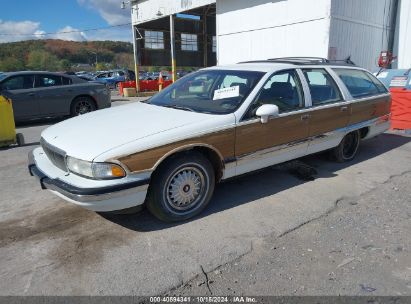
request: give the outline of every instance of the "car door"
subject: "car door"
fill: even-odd
[[[43,117],[63,115],[67,114],[67,110],[69,106],[68,103],[66,88],[62,83],[62,76],[58,75],[48,74],[37,74],[35,78],[35,85],[37,92],[37,97],[39,102],[40,112]]]
[[[272,75],[266,83],[239,123],[236,129],[236,140],[235,147],[237,162],[237,167],[236,174],[238,175],[256,170],[279,163],[300,157],[306,155],[308,144],[309,122],[305,113],[305,108],[306,102],[301,81],[296,70],[292,69],[278,72]],[[268,123],[264,124],[261,121],[255,114],[258,108],[265,104],[271,104],[279,106],[279,116],[269,119]]]
[[[374,76],[362,70],[338,68],[332,69],[338,76],[344,84],[352,97],[351,110],[351,116],[349,121],[349,125],[353,125],[359,123],[381,117],[390,113],[390,96],[387,95],[388,91]]]
[[[14,115],[16,121],[20,121],[24,120],[38,117],[40,113],[38,101],[35,90],[33,87],[34,83],[34,75],[25,74],[23,75],[18,75],[10,77],[4,80],[1,84],[1,89],[3,94],[8,98],[12,100],[13,109]]]
[[[311,111],[307,113],[309,120],[309,135],[311,139],[308,149],[309,154],[325,150],[337,146],[342,139],[344,135],[343,129],[347,126],[350,118],[351,108],[350,102],[344,100],[342,93],[331,75],[323,68],[302,69],[302,70],[309,89],[311,100]]]

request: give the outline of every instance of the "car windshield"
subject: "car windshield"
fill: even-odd
[[[265,73],[260,72],[225,70],[207,70],[194,73],[181,79],[150,99],[147,103],[155,105],[202,113],[221,114],[226,114],[234,112],[242,103]]]
[[[4,74],[0,73],[0,81],[6,78],[7,76],[7,74]]]

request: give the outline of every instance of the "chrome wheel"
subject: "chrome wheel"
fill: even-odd
[[[93,107],[88,100],[82,100],[78,102],[75,107],[75,114],[78,115],[82,115],[93,111]]]
[[[203,154],[196,151],[189,151],[176,154],[163,162],[154,173],[151,180],[146,201],[146,205],[148,209],[154,216],[163,221],[172,222],[183,221],[194,217],[204,210],[210,201],[214,191],[216,180],[215,169],[209,159]]]
[[[181,213],[185,211],[194,209],[201,205],[207,191],[207,181],[208,177],[204,168],[191,166],[185,166],[174,171],[167,180],[165,189],[164,190],[165,201],[168,203],[170,211]]]

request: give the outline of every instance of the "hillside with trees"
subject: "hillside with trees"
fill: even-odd
[[[132,43],[116,41],[89,41],[81,42],[58,40],[31,40],[25,41],[0,44],[0,71],[39,70],[58,71],[97,70],[102,70],[114,68],[129,68],[133,67],[133,48]],[[96,53],[98,62],[96,67]]]

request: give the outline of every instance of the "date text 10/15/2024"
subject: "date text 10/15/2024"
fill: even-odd
[[[203,296],[189,297],[165,296],[163,297],[150,297],[150,303],[257,303],[257,299],[253,297],[235,296],[231,297],[219,296]]]

